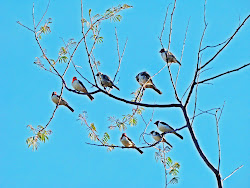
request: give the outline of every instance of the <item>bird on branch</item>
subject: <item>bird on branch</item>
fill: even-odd
[[[120,139],[121,143],[126,147],[130,147],[135,149],[139,152],[141,153],[139,154],[143,154],[143,151],[136,147],[136,146],[132,140],[125,134],[127,133],[123,133]]]
[[[157,92],[158,94],[162,94],[162,92],[158,89],[157,89],[152,80],[150,75],[145,71],[144,72],[140,72],[136,77],[137,82],[142,86],[144,87],[142,88],[151,88]]]
[[[86,88],[81,81],[76,78],[78,77],[73,77],[72,82],[72,86],[76,91],[80,91],[84,93],[88,93],[87,89]],[[95,98],[91,95],[89,94],[88,94],[87,95],[91,101]]]
[[[172,148],[172,145],[168,142],[166,140],[163,135],[162,135],[156,131],[151,131],[150,133],[155,141],[157,141],[157,142],[161,140],[161,142],[165,142],[166,143]]]
[[[52,101],[56,104],[58,104],[60,96],[56,94],[58,93],[54,92],[53,92],[51,96]],[[63,105],[70,109],[73,113],[74,111],[75,110],[71,107],[69,105],[66,101],[67,100],[64,100],[61,96],[61,99],[59,105]]]
[[[120,89],[116,86],[114,84],[110,78],[110,77],[100,72],[99,71],[96,75],[98,79],[98,81],[102,87],[104,87],[106,90],[106,87],[112,88],[114,87],[118,90],[120,91]]]
[[[161,56],[163,60],[167,63],[171,64],[172,63],[178,63],[181,67],[181,64],[176,58],[173,53],[172,54],[169,50],[168,52],[165,48],[163,48],[158,52],[161,53]]]
[[[156,124],[157,127],[161,132],[166,133],[164,132],[172,133],[179,137],[179,138],[183,139],[183,136],[182,136],[176,132],[175,132],[174,128],[171,127],[171,126],[164,122],[158,121],[157,121],[153,124]]]

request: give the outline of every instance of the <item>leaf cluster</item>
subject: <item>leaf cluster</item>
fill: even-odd
[[[34,136],[29,137],[26,141],[26,143],[28,146],[29,149],[32,145],[32,149],[33,151],[37,150],[40,144],[39,142],[44,142],[45,144],[46,140],[49,140],[49,135],[53,133],[52,132],[51,130],[45,130],[43,126],[39,125],[35,128],[31,125],[26,126],[33,132]]]

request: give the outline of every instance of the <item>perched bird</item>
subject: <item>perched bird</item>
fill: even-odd
[[[132,140],[128,137],[127,137],[126,133],[123,133],[120,139],[121,143],[126,147],[130,147],[135,149],[141,153],[139,154],[143,154],[143,151],[136,147]]]
[[[161,53],[161,56],[164,61],[168,63],[178,63],[180,66],[181,64],[171,52],[166,50],[167,49],[163,48],[158,52]]]
[[[110,78],[110,77],[100,72],[99,71],[96,75],[98,79],[98,81],[100,84],[101,85],[105,88],[107,87],[111,88],[115,87],[117,90],[121,90],[116,86],[115,86],[111,79]]]
[[[73,77],[72,81],[72,85],[73,87],[76,91],[80,91],[84,93],[88,93],[87,89],[86,88],[80,80],[77,80],[77,77]],[[91,95],[89,94],[88,94],[87,95],[91,101],[95,98]]]
[[[155,141],[157,141],[157,142],[161,140],[162,138],[162,142],[168,143],[167,144],[171,147],[173,146],[168,142],[166,140],[161,134],[155,131],[151,131],[150,133]]]
[[[58,96],[56,92],[53,92],[51,97],[52,101],[56,104],[58,104],[59,100],[60,97]],[[61,99],[59,105],[63,105],[67,107],[73,112],[74,112],[74,109],[70,107],[68,103],[62,98]]]
[[[157,121],[153,124],[156,124],[158,129],[162,132],[170,132],[174,134],[180,138],[183,139],[183,137],[181,135],[174,131],[174,130],[171,126],[164,122],[158,121]]]
[[[139,84],[145,88],[150,88],[154,89],[157,93],[162,94],[162,92],[158,89],[157,89],[152,80],[150,77],[152,77],[145,71],[140,73],[136,76],[136,79]]]

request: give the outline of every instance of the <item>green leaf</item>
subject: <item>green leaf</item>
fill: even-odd
[[[68,57],[66,56],[61,56],[59,59],[59,63],[64,63],[62,62],[66,63],[68,59]]]
[[[131,116],[129,120],[129,124],[132,126],[136,126],[137,124],[137,118],[133,116]]]
[[[173,177],[169,182],[169,184],[177,184],[178,183],[178,179],[180,178],[176,177]]]
[[[105,132],[102,140],[104,144],[107,144],[108,140],[109,142],[110,137],[108,133],[106,132]]]
[[[94,123],[91,123],[90,128],[93,130],[91,131],[97,132],[97,130],[95,126],[94,127]]]
[[[167,159],[166,163],[167,163],[170,168],[172,164],[173,163],[171,158],[169,157],[167,157]]]

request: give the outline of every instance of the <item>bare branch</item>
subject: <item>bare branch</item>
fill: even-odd
[[[244,20],[241,24],[236,30],[226,43],[213,57],[202,66],[199,68],[202,69],[205,67],[217,57],[223,50],[232,40],[234,37],[245,23],[250,17],[250,13]]]
[[[162,39],[163,33],[165,29],[165,25],[168,13],[169,6],[172,4],[170,3],[167,7],[167,9],[164,21],[162,31],[160,37],[158,37],[160,41],[162,48],[164,48],[162,41]]]
[[[215,175],[217,180],[218,186],[218,188],[222,188],[222,185],[221,176],[219,172],[211,163],[207,158],[205,154],[203,152],[199,145],[198,141],[196,137],[193,129],[190,123],[189,117],[188,117],[186,108],[184,107],[182,107],[183,114],[187,124],[191,137],[196,148],[199,154],[203,160],[206,164],[211,170]]]
[[[223,42],[213,46],[207,46],[201,49],[200,51],[202,51],[206,49],[207,48],[214,48],[219,46],[227,42],[230,38],[227,39]]]
[[[46,10],[43,15],[42,17],[35,28],[36,29],[39,25],[43,19],[47,12],[50,4],[50,0],[49,0]]]
[[[183,53],[184,51],[186,38],[188,30],[190,20],[190,16],[188,22],[186,29],[185,35],[183,43],[183,46],[181,54],[180,63],[182,63]],[[181,66],[179,66],[179,67],[176,78],[175,83],[175,88],[177,84],[177,81],[179,74]]]
[[[116,74],[115,75],[113,81],[114,82],[118,73],[120,69],[121,62],[125,51],[128,39],[126,40],[123,50],[121,57],[120,55],[119,48],[119,44],[117,32],[116,27],[115,29],[115,33],[117,44],[117,49],[119,61],[119,63]]]
[[[26,26],[21,23],[22,22],[17,21],[18,24],[31,31],[34,33],[35,31]]]
[[[33,2],[32,15],[34,28],[34,31],[36,31],[35,21],[34,12],[34,2]]]
[[[169,63],[167,62],[166,64],[168,68],[169,73],[171,82],[172,84],[173,90],[174,88],[175,97],[180,104],[181,102],[181,100],[179,98],[175,85],[173,79],[172,73],[171,72]]]
[[[241,165],[241,166],[235,169],[232,173],[222,180],[223,181],[224,181],[230,177],[237,171],[245,165]]]
[[[197,62],[195,74],[194,73],[194,78],[191,84],[190,90],[187,97],[184,107],[186,107],[188,104],[190,100],[191,95],[192,95],[195,84],[195,80],[197,79],[198,73],[200,69],[199,70],[200,56],[201,48],[202,44],[205,34],[207,27],[208,23],[207,25],[206,18],[206,0],[205,0],[204,7],[204,25],[205,25],[202,36],[200,42],[199,49],[197,57]]]
[[[43,128],[38,131],[38,133],[39,133],[46,129],[51,122],[55,115],[55,113],[57,110],[61,101],[61,98],[63,97],[61,97],[63,93],[64,85],[63,83],[62,85],[59,97],[58,103],[56,104],[56,108],[54,110],[51,117],[48,122]]]
[[[238,71],[250,65],[250,63],[249,63],[247,64],[246,64],[238,68],[225,72],[210,78],[197,82],[199,83],[195,82],[195,84],[199,84],[212,80],[222,76],[233,72]]]
[[[82,34],[84,34],[84,28],[83,15],[83,5],[82,0],[81,1],[81,18],[82,30]]]
[[[175,1],[174,5],[171,15],[170,28],[169,38],[168,49],[169,52],[171,41],[172,27],[173,18],[175,7],[176,9],[176,0]]]

